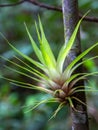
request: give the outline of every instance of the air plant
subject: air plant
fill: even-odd
[[[43,103],[56,102],[60,103],[54,114],[53,117],[55,117],[58,111],[64,106],[68,104],[75,110],[77,111],[74,107],[73,103],[73,99],[85,105],[87,105],[84,103],[76,97],[75,96],[76,93],[83,91],[93,91],[91,87],[87,87],[84,89],[83,90],[83,86],[78,86],[74,87],[78,82],[84,79],[88,76],[90,76],[98,74],[98,72],[87,73],[83,73],[77,72],[75,70],[84,63],[90,60],[97,58],[98,56],[92,57],[88,59],[82,61],[81,59],[86,55],[95,47],[98,45],[98,42],[93,45],[89,48],[76,57],[65,69],[64,66],[64,62],[66,62],[66,59],[74,43],[79,27],[83,18],[79,21],[75,28],[73,33],[68,43],[63,45],[58,54],[57,60],[55,57],[47,40],[44,32],[42,24],[40,18],[39,19],[39,29],[37,24],[35,21],[35,25],[39,43],[40,43],[39,48],[38,46],[32,37],[25,23],[26,30],[32,45],[34,51],[39,61],[37,61],[24,54],[17,49],[5,38],[5,39],[11,48],[20,56],[38,68],[39,69],[36,69],[25,62],[20,58],[16,56],[14,57],[23,64],[23,66],[8,59],[4,57],[1,57],[6,60],[10,63],[24,71],[13,69],[7,66],[6,67],[12,71],[25,76],[39,83],[36,85],[11,79],[4,77],[3,78],[7,80],[8,80],[15,85],[22,87],[24,87],[30,89],[41,90],[39,91],[44,92],[49,94],[52,96],[47,99],[37,103],[32,109],[36,108],[38,106]],[[28,72],[34,75],[36,76],[32,76],[26,73],[27,72]]]

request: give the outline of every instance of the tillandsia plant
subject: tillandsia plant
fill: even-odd
[[[98,56],[92,57],[88,59],[81,61],[82,58],[89,53],[92,49],[98,45],[98,42],[93,45],[89,48],[83,52],[78,56],[65,68],[64,67],[64,62],[66,62],[66,59],[75,41],[76,36],[80,25],[83,18],[79,21],[75,28],[73,33],[70,39],[67,44],[68,45],[65,44],[62,46],[58,54],[58,56],[56,59],[47,40],[44,32],[42,24],[40,18],[39,19],[39,27],[35,21],[35,25],[38,38],[39,44],[40,42],[40,47],[38,47],[38,46],[34,40],[29,32],[28,28],[27,27],[25,23],[26,30],[32,45],[34,51],[39,61],[37,61],[24,54],[17,49],[3,36],[12,49],[20,56],[38,68],[39,69],[36,69],[28,64],[28,63],[23,61],[23,60],[16,56],[14,57],[18,60],[23,64],[23,66],[8,59],[4,57],[1,57],[6,60],[10,63],[24,71],[18,71],[20,70],[13,69],[7,66],[6,67],[12,71],[25,76],[36,81],[37,82],[41,84],[34,85],[29,83],[19,81],[12,79],[7,78],[5,77],[1,77],[3,78],[10,81],[11,82],[15,85],[22,87],[24,87],[30,89],[40,90],[41,91],[49,94],[52,96],[47,99],[37,103],[32,109],[36,108],[38,106],[43,103],[56,102],[60,103],[59,104],[58,107],[52,117],[55,117],[58,111],[64,106],[69,104],[75,111],[77,111],[74,106],[73,103],[73,99],[85,105],[87,105],[84,103],[76,97],[75,96],[76,93],[83,91],[89,91],[93,91],[93,88],[86,86],[85,90],[83,88],[83,86],[78,86],[74,87],[79,81],[84,79],[88,76],[90,76],[98,74],[98,72],[87,73],[83,73],[77,72],[75,70],[84,63],[90,60],[97,58]],[[28,72],[34,75],[36,76],[32,76],[25,72]]]

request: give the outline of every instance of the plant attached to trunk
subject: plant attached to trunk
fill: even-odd
[[[77,98],[76,99],[75,94],[80,92],[82,91],[93,91],[91,87],[86,87],[85,90],[83,88],[83,86],[80,86],[74,87],[79,81],[84,79],[85,77],[94,75],[98,74],[98,72],[88,73],[80,73],[75,71],[77,68],[87,61],[88,61],[98,57],[96,56],[83,61],[79,62],[83,57],[89,53],[92,49],[98,45],[98,42],[93,45],[89,48],[83,52],[78,56],[65,68],[64,67],[64,62],[66,62],[66,58],[75,41],[76,36],[80,25],[83,18],[78,22],[78,23],[69,41],[68,42],[67,46],[64,44],[60,50],[58,54],[57,60],[55,57],[45,36],[42,25],[40,19],[39,20],[39,29],[36,23],[35,24],[39,42],[40,43],[40,47],[38,47],[28,30],[27,26],[25,25],[27,33],[31,42],[33,49],[39,61],[39,62],[29,57],[21,52],[8,42],[6,38],[5,38],[8,43],[13,50],[20,56],[29,62],[37,67],[39,69],[36,69],[17,57],[14,57],[18,60],[23,64],[23,66],[16,63],[3,57],[2,58],[6,60],[10,63],[26,72],[19,71],[15,69],[9,68],[11,67],[5,66],[10,70],[25,76],[36,81],[40,83],[40,85],[35,85],[28,83],[19,81],[12,79],[7,78],[5,77],[1,77],[8,80],[14,84],[15,85],[26,88],[39,90],[49,94],[53,96],[52,97],[48,99],[42,101],[36,104],[33,108],[33,109],[37,107],[39,105],[43,103],[54,102],[59,102],[59,105],[53,116],[54,117],[61,108],[65,105],[69,104],[73,109],[77,111],[74,106],[73,103],[73,99],[85,105],[84,103]],[[28,72],[36,76],[33,77],[26,73],[27,72]],[[40,28],[40,32],[39,30]]]

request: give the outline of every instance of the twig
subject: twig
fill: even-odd
[[[83,20],[90,22],[94,22],[98,23],[98,18],[94,17],[87,16],[83,18],[85,19]],[[82,15],[79,14],[79,18],[82,18]]]
[[[61,7],[57,7],[48,5],[44,3],[39,2],[35,0],[22,0],[15,3],[11,4],[2,4],[1,3],[0,8],[3,7],[7,7],[16,6],[24,3],[27,2],[40,7],[43,8],[47,8],[45,9],[52,10],[62,12],[62,11]],[[87,16],[83,19],[86,21],[90,22],[94,22],[98,23],[98,18],[94,17]],[[82,18],[82,16],[83,15],[79,14],[79,18]]]
[[[27,0],[27,2],[31,3],[37,6],[48,9],[49,10],[60,11],[61,13],[62,9],[59,7],[51,6],[44,3],[41,3],[35,0]]]
[[[16,6],[21,4],[25,2],[26,2],[26,0],[22,0],[15,3],[11,4],[0,4],[0,8],[3,7],[7,7]]]

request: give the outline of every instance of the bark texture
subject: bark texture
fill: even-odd
[[[78,0],[62,0],[62,6],[63,16],[64,26],[64,30],[65,44],[67,44],[70,38],[77,23],[79,18],[78,11]],[[87,111],[86,106],[85,106],[82,104],[76,101],[73,101],[75,108],[79,111],[73,111],[75,110],[71,109],[72,125],[72,130],[89,130],[88,121]],[[79,31],[76,38],[76,40],[73,47],[70,52],[67,58],[67,65],[70,64],[71,61],[74,60],[75,57],[81,53],[80,36]],[[82,102],[86,103],[86,101],[85,92],[81,92],[75,95],[75,97],[76,97],[82,101]],[[80,85],[78,86],[84,85],[84,81],[82,81],[78,83],[75,87],[78,85]],[[79,71],[79,72],[81,71],[82,73],[82,67],[81,67],[77,69],[76,72]],[[77,112],[80,111],[82,112]]]

